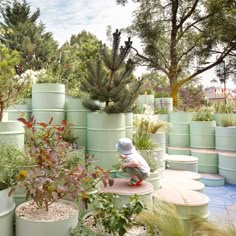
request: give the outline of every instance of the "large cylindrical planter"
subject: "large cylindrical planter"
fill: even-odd
[[[61,120],[65,119],[65,85],[63,84],[51,83],[44,83],[40,84],[33,84],[32,89],[32,112],[35,117],[36,121],[48,123],[51,118],[53,116],[53,120],[52,125],[59,124],[60,124]]]
[[[133,137],[133,113],[131,112],[127,113],[125,113],[125,135],[126,137],[131,139],[132,141]]]
[[[23,208],[23,212],[29,211],[28,209],[30,204],[30,202],[23,203],[16,208],[16,236],[50,236],[54,235],[61,236],[70,236],[71,230],[77,226],[79,213],[78,208],[74,203],[64,200],[59,200],[59,204],[63,204],[63,210],[53,212],[54,215],[62,214],[62,211],[66,212],[66,209],[69,208],[69,213],[61,220],[55,220],[51,219],[45,220],[42,216],[42,220],[36,220],[32,218],[27,217],[23,214],[19,215]],[[51,211],[53,205],[49,205],[49,211]],[[37,210],[33,209],[31,211],[34,212]],[[43,211],[41,208],[38,212]],[[55,204],[58,204],[56,201]]]
[[[89,154],[94,155],[96,160],[98,160],[97,164],[101,167],[105,169],[113,169],[112,166],[119,163],[119,158],[118,153],[115,146],[119,139],[125,137],[125,116],[123,113],[117,114],[109,114],[101,112],[89,112],[87,115],[87,149]]]
[[[236,152],[236,128],[235,126],[227,127],[221,127],[219,126],[215,128],[215,149],[219,150],[230,151]]]
[[[191,150],[190,148],[180,147],[174,147],[168,146],[167,151],[168,151],[168,155],[191,155]]]
[[[151,107],[149,108],[154,109],[154,95],[139,95],[137,100],[136,101],[137,105],[141,108],[144,108],[145,105]]]
[[[215,132],[216,122],[214,121],[191,121],[190,126],[190,146],[193,148],[210,149],[214,149],[215,147]]]
[[[10,121],[6,122],[0,122],[0,144],[8,144],[15,145],[19,148],[23,150],[24,148],[24,139],[25,131],[22,123],[18,121]]]
[[[166,150],[166,133],[164,132],[157,132],[153,134],[152,132],[150,135],[150,137],[155,144],[157,144],[158,148],[161,148],[162,150],[163,155],[165,156]]]
[[[154,106],[155,108],[160,110],[164,110],[169,111],[167,112],[173,111],[173,98],[167,97],[164,97],[160,98],[155,98],[154,101]]]
[[[181,147],[189,147],[190,145],[190,123],[192,119],[192,113],[190,112],[170,112],[169,115],[169,120],[172,125],[171,132],[170,130],[169,137],[169,144],[170,146]]]
[[[0,191],[0,235],[5,236],[12,236],[13,234],[13,218],[15,205],[13,195],[9,196],[11,197],[8,196],[10,189],[5,189]]]
[[[198,158],[198,172],[203,173],[218,173],[218,153],[214,150],[216,149],[191,149],[191,155]]]
[[[74,137],[76,137],[76,144],[84,146],[87,146],[87,117],[88,109],[83,106],[83,101],[82,99],[68,98],[66,101],[66,119],[68,124],[73,124],[73,126],[71,128],[71,132]]]
[[[28,121],[29,121],[31,112],[31,109],[29,104],[15,104],[17,105],[13,105],[9,107],[8,108],[8,120],[11,121],[11,120],[15,121],[19,118],[23,118],[27,120]]]
[[[232,184],[235,185],[236,183],[236,152],[219,152],[219,174],[225,178],[225,182],[228,184]]]
[[[65,114],[64,110],[58,109],[33,109],[32,112],[36,121],[36,122],[40,122],[49,123],[52,117],[53,119],[51,125],[60,125],[62,120],[66,119],[65,118]]]

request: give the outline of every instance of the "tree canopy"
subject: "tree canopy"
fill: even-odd
[[[28,69],[30,68],[38,70],[44,67],[54,59],[54,54],[57,47],[57,43],[53,38],[51,33],[45,31],[45,27],[43,23],[39,22],[40,13],[39,9],[32,13],[31,12],[30,4],[24,0],[21,2],[15,0],[12,4],[8,3],[3,9],[1,13],[3,20],[0,24],[4,31],[0,36],[0,39],[2,43],[12,50],[16,50],[21,53],[22,59],[22,64],[24,64],[24,67]]]
[[[139,4],[138,8],[134,15],[134,18],[129,30],[132,34],[140,38],[143,46],[143,52],[146,58],[142,57],[148,67],[161,72],[168,77],[170,86],[170,94],[173,98],[174,106],[178,106],[178,93],[181,86],[187,82],[192,80],[202,73],[218,64],[227,56],[236,49],[236,29],[235,6],[235,1],[231,0],[191,0],[187,1],[181,0],[136,0]],[[124,5],[127,1],[117,0],[117,2]]]

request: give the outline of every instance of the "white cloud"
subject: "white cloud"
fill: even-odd
[[[28,0],[29,4],[31,4],[31,8],[33,11],[37,8],[39,8],[41,13],[40,16],[40,20],[44,23],[46,27],[46,31],[52,32],[54,39],[58,41],[61,46],[66,40],[69,40],[72,34],[77,34],[83,30],[86,30],[94,34],[101,40],[105,42],[106,40],[106,26],[111,25],[113,30],[123,28],[127,26],[131,23],[133,10],[136,8],[136,4],[131,2],[124,7],[117,5],[115,0],[89,0],[91,1],[83,0]]]

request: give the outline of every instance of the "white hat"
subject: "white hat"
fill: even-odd
[[[135,148],[132,143],[132,140],[128,138],[120,138],[118,141],[117,145],[116,143],[116,148],[119,153],[122,154],[126,155],[131,154],[132,154],[136,151]]]

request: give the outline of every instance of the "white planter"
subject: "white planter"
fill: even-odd
[[[23,203],[16,208],[16,236],[70,236],[70,234],[71,230],[75,228],[77,226],[78,222],[78,217],[79,213],[78,208],[74,203],[64,200],[60,200],[60,201],[54,203],[54,204],[61,203],[59,204],[64,204],[64,210],[62,211],[66,211],[66,208],[69,207],[71,212],[71,213],[66,216],[62,219],[53,220],[55,219],[48,220],[42,219],[43,220],[26,219],[26,214],[20,214],[20,209],[25,208],[29,208],[32,203],[32,201],[30,201]],[[49,211],[51,211],[54,205],[50,205],[52,206],[49,206]],[[63,214],[57,211],[53,215]],[[40,209],[42,213],[46,211],[44,209]],[[36,209],[32,209],[31,212],[36,211]],[[38,215],[40,214],[39,212]]]
[[[8,194],[10,190],[11,189],[5,189],[0,191],[0,235],[3,236],[12,236],[13,234],[13,216],[15,205],[13,196],[12,194],[9,198]]]

